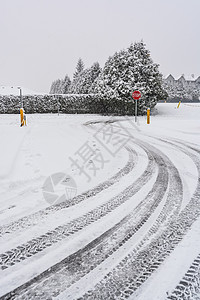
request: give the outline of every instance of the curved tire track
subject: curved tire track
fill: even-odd
[[[16,232],[22,229],[25,229],[35,225],[41,220],[44,220],[47,216],[52,214],[62,209],[69,208],[67,207],[73,206],[81,202],[90,197],[94,196],[113,185],[117,182],[124,176],[131,172],[135,165],[137,159],[137,155],[133,149],[126,147],[126,148],[129,153],[129,158],[127,163],[124,168],[123,168],[113,176],[109,179],[98,185],[92,189],[81,194],[75,197],[69,202],[63,202],[59,204],[50,206],[44,209],[32,214],[19,219],[9,224],[4,225],[0,227],[0,237],[4,235]]]
[[[124,259],[119,264],[119,265],[110,272],[97,284],[93,290],[89,291],[79,299],[103,299],[126,299],[131,295],[142,285],[162,263],[167,256],[171,253],[194,223],[200,215],[200,204],[199,200],[200,190],[200,161],[197,155],[190,153],[190,155],[197,167],[199,175],[197,187],[190,201],[183,211],[181,211],[177,218],[171,222],[165,230],[156,238],[151,241],[143,250],[138,253],[132,252]],[[186,150],[181,147],[177,147],[187,154],[189,153]],[[194,149],[199,155],[199,150]]]
[[[110,199],[110,200],[94,209],[72,221],[64,225],[62,225],[40,236],[2,254],[0,254],[0,268],[5,269],[23,260],[36,254],[58,242],[67,237],[79,231],[85,227],[98,220],[106,215],[131,198],[135,194],[139,191],[142,186],[148,182],[155,171],[154,169],[154,165],[159,158],[153,155],[144,148],[147,153],[149,161],[148,165],[146,169],[142,175],[132,184],[116,196]]]
[[[176,169],[167,158],[159,153],[159,155],[154,152],[160,169],[159,174],[152,190],[148,195],[136,209],[111,229],[85,247],[48,270],[43,273],[30,282],[15,291],[9,295],[23,295],[31,299],[40,295],[41,299],[45,299],[57,295],[72,284],[88,273],[120,247],[134,235],[151,215],[162,199],[167,188],[168,182],[167,178],[168,178],[167,166],[171,173],[170,186],[172,189],[177,187],[182,195],[182,185]],[[169,202],[172,206],[174,203],[172,193],[169,193],[166,203]],[[166,205],[159,217],[160,221],[161,222],[168,206]],[[181,196],[176,198],[178,203],[177,208],[182,198]],[[139,213],[139,220],[135,221],[133,220],[138,218],[137,213]],[[44,288],[48,285],[48,291]],[[55,281],[57,287],[55,292]],[[148,199],[149,203],[145,205]],[[155,232],[155,226],[152,230]],[[165,182],[164,186],[161,184]]]
[[[167,299],[174,300],[183,299],[181,300],[186,300],[199,299],[200,297],[200,253],[194,260],[192,264],[179,283],[171,294],[171,295],[167,297]]]

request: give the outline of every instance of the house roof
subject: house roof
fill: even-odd
[[[175,80],[175,79],[170,73],[166,78],[166,79],[170,79],[168,78]]]
[[[181,75],[178,79],[178,81],[182,79],[185,81],[187,80],[185,79],[184,75]]]
[[[184,79],[185,81],[194,82],[198,80],[199,83],[200,80],[200,76],[198,76],[195,80],[195,78],[191,76],[193,75],[185,75],[185,74],[180,76],[180,77],[176,79],[170,74],[165,78],[165,80],[169,79],[173,79],[173,80],[177,81],[181,79]]]

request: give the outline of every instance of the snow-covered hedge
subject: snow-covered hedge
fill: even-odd
[[[129,99],[123,99],[109,98],[100,98],[103,97],[96,94],[79,94],[75,95],[71,94],[67,94],[65,95],[37,95],[23,96],[23,106],[26,113],[56,113],[59,106],[59,112],[64,113],[77,113],[81,114],[86,113],[108,114],[123,115],[134,115],[135,107],[134,101],[130,95]],[[0,96],[0,113],[6,113],[10,114],[19,113],[20,105],[20,97],[16,96]],[[152,108],[155,104],[154,102],[141,100],[138,103],[138,110],[141,114],[145,114],[148,107]]]

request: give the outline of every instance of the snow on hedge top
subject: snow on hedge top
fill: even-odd
[[[19,88],[23,89],[22,90],[22,94],[25,95],[40,95],[44,93],[40,93],[32,91],[26,88],[14,86],[10,87],[11,86],[0,86],[0,95],[14,95],[18,96],[20,95],[20,91]]]

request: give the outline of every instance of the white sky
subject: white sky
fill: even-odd
[[[19,85],[40,92],[48,92],[52,81],[63,77],[67,74],[72,77],[78,58],[82,57],[86,68],[98,60],[102,68],[109,55],[129,46],[131,42],[139,41],[143,39],[151,53],[154,62],[159,63],[161,72],[165,75],[172,74],[175,78],[184,73],[187,77],[194,73],[195,77],[200,76],[200,0],[69,0],[0,0],[0,85]]]

